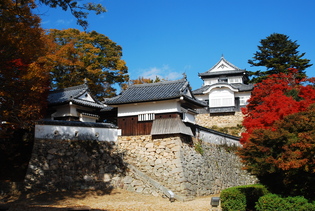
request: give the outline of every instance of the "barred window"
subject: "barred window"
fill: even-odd
[[[214,107],[229,106],[233,106],[233,99],[231,98],[214,98],[216,99],[211,99],[210,103],[211,101],[210,107]]]
[[[148,113],[144,114],[139,114],[138,117],[138,121],[150,121],[155,119],[155,114],[151,113]]]

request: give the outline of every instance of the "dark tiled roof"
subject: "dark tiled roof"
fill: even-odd
[[[193,94],[197,95],[204,94],[202,93],[209,89],[211,85],[205,85],[207,86],[202,86],[201,88],[194,90],[193,89]]]
[[[67,88],[51,91],[48,96],[48,101],[49,105],[54,105],[63,104],[67,103],[72,102],[76,104],[90,107],[99,108],[104,108],[105,106],[98,101],[99,100],[93,98],[94,102],[89,101],[81,99],[77,99],[81,96],[86,93],[89,93],[89,89],[87,85],[86,84],[82,84],[82,85],[75,86]]]
[[[226,75],[240,75],[244,74],[245,70],[233,70],[229,71],[219,71],[209,72],[199,73],[198,75],[202,77],[203,76],[211,76]]]
[[[231,84],[231,86],[239,90],[240,91],[252,91],[254,87],[254,84],[249,84],[235,83],[236,84]]]
[[[132,85],[129,87],[119,95],[113,98],[104,99],[104,103],[110,105],[114,105],[132,103],[165,100],[178,98],[182,96],[186,99],[188,99],[195,103],[200,103],[200,101],[186,95],[187,90],[189,86],[188,82],[184,79],[173,81],[166,81],[155,83],[142,84]]]
[[[198,100],[198,99],[193,98],[186,95],[183,95],[183,96],[185,100],[194,103],[192,104],[196,104],[201,107],[207,107],[208,106],[206,102]]]
[[[41,125],[57,125],[72,126],[89,127],[106,128],[116,128],[118,127],[113,124],[109,123],[101,123],[87,122],[71,121],[53,120],[40,120],[36,122],[36,124]]]
[[[220,85],[220,84],[224,85],[228,85],[235,89],[239,89],[237,90],[241,92],[248,91],[252,91],[254,87],[254,85],[252,84],[245,84],[237,83],[233,84],[223,83],[217,83],[215,84],[203,86],[200,88],[193,91],[193,94],[198,95],[203,94],[203,92],[204,92],[210,88],[214,86]]]

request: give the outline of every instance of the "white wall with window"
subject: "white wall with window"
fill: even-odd
[[[209,94],[209,107],[225,107],[234,106],[235,104],[234,96],[234,92],[228,88],[216,88],[212,90],[211,91]]]
[[[243,83],[242,78],[243,77],[229,77],[228,79],[228,83]]]
[[[149,114],[164,113],[169,113],[180,112],[181,108],[179,102],[174,100],[171,100],[167,101],[156,101],[140,103],[134,103],[132,107],[131,104],[121,105],[118,112],[118,117],[129,116],[136,116],[144,114],[146,114],[142,116],[139,117],[142,118],[148,118],[145,115]]]
[[[239,77],[218,77],[205,80],[204,81],[204,85],[211,85],[213,84],[225,82],[226,83],[243,83],[243,80],[241,76],[237,76]]]
[[[207,79],[204,80],[204,84],[205,86],[208,85],[214,84],[218,83],[219,77],[215,78]]]
[[[239,97],[240,101],[240,106],[246,106],[248,103],[249,98],[250,100],[251,92],[240,92],[242,93],[237,93],[236,92],[235,97]]]

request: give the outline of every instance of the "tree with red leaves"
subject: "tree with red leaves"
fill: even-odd
[[[35,120],[41,118],[42,112],[45,107],[47,94],[49,87],[49,71],[51,67],[48,67],[44,57],[49,49],[49,41],[44,33],[44,31],[40,26],[40,20],[38,16],[32,14],[31,9],[32,5],[26,4],[18,10],[5,9],[14,7],[15,3],[11,0],[5,0],[1,2],[0,13],[0,77],[0,120],[9,122],[21,128],[27,129],[33,125]]]
[[[247,106],[243,111],[245,116],[243,124],[246,130],[242,135],[241,141],[244,146],[239,149],[238,153],[247,170],[258,177],[262,183],[266,185],[273,191],[291,195],[302,194],[308,197],[315,189],[315,104],[315,96],[314,79],[297,79],[297,69],[290,69],[288,74],[282,73],[270,76],[260,83],[256,84],[251,97]]]
[[[275,121],[282,119],[287,115],[306,110],[310,104],[315,103],[315,99],[314,78],[306,78],[298,79],[296,76],[298,72],[296,69],[290,69],[288,74],[282,73],[271,75],[260,83],[256,84],[247,105],[243,110],[244,118],[243,125],[246,129],[246,132],[242,134],[241,142],[245,143],[248,141],[253,130],[258,129],[271,129]]]

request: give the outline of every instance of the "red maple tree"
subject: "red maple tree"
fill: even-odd
[[[305,78],[299,79],[296,77],[298,72],[295,68],[290,68],[288,74],[282,73],[271,75],[260,83],[256,84],[246,107],[242,110],[244,117],[243,125],[247,131],[242,134],[241,142],[246,143],[249,139],[252,132],[256,129],[262,129],[272,128],[275,121],[282,119],[287,115],[306,110],[310,104],[315,103],[315,99],[314,78]]]
[[[245,115],[243,124],[246,130],[242,135],[241,141],[244,146],[238,150],[238,154],[245,165],[245,169],[257,176],[260,181],[272,190],[283,194],[292,195],[301,194],[308,197],[312,197],[312,194],[315,190],[315,107],[315,96],[314,79],[310,78],[296,79],[297,70],[291,68],[288,74],[279,73],[281,74],[272,75],[260,83],[256,84],[251,97],[247,106],[243,111]]]

